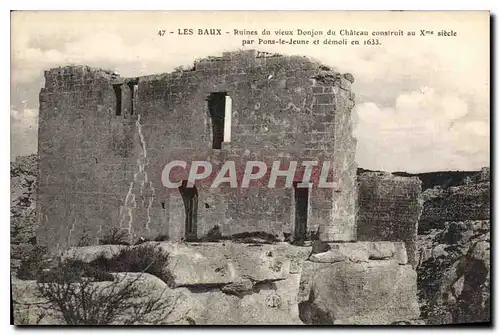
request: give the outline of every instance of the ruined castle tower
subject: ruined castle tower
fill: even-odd
[[[167,235],[174,240],[203,237],[215,224],[226,236],[248,232],[265,232],[280,237],[287,233],[296,238],[307,238],[308,233],[319,231],[321,239],[327,241],[355,241],[356,166],[354,161],[356,142],[352,136],[351,111],[354,105],[354,95],[350,88],[353,78],[350,74],[342,75],[317,62],[304,57],[263,54],[255,51],[241,51],[196,61],[192,69],[157,75],[134,78],[123,78],[111,72],[82,66],[56,68],[45,72],[45,85],[40,94],[39,133],[39,190],[38,195],[39,243],[58,249],[76,245],[84,234],[96,242],[109,228],[119,227],[129,232],[131,243],[142,237],[152,239],[159,235]],[[213,188],[197,185],[193,188],[166,189],[161,182],[162,167],[172,160],[207,160],[218,166],[228,159],[243,163],[250,160],[273,161],[277,159],[332,160],[339,187],[335,191],[313,188],[299,191],[295,188],[279,188],[251,187],[247,189]]]

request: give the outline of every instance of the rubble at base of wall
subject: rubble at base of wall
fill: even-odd
[[[168,285],[160,278],[147,274],[144,281],[156,287],[160,285],[167,296],[179,298],[176,313],[164,322],[184,323],[188,320],[197,324],[390,324],[400,322],[410,323],[419,318],[419,313],[416,295],[416,274],[407,261],[404,243],[382,242],[328,243],[324,248],[294,246],[286,243],[270,245],[243,244],[230,242],[218,243],[188,243],[156,242],[155,247],[169,253],[169,261],[165,266],[172,278]],[[64,256],[90,262],[104,252],[107,258],[120,252],[121,246],[100,246],[73,248]],[[31,301],[23,292],[33,292],[36,282],[15,280],[14,285],[15,301]]]

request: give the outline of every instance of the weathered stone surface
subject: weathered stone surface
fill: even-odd
[[[231,244],[230,254],[238,265],[238,277],[247,278],[253,281],[266,281],[271,280],[284,279],[288,277],[290,272],[290,267],[291,261],[284,256],[280,255],[272,246],[253,246],[238,244]]]
[[[302,272],[302,268],[304,261],[308,258],[311,253],[312,247],[310,246],[293,246],[286,243],[275,245],[275,252],[277,256],[285,258],[290,260],[290,265],[289,274],[299,274]]]
[[[297,247],[286,244],[268,245],[254,245],[234,243],[230,242],[222,243],[204,243],[182,244],[163,242],[156,244],[160,248],[169,254],[169,260],[168,269],[172,275],[176,286],[227,284],[247,279],[253,282],[271,281],[285,279],[292,273],[300,273],[302,263],[308,256],[311,248],[305,247]]]
[[[257,245],[234,243],[230,241],[214,243],[192,243],[186,244],[171,242],[144,242],[160,249],[169,255],[165,268],[172,276],[171,284],[177,287],[184,286],[225,285],[230,283],[248,280],[255,282],[271,281],[285,279],[291,274],[300,274],[303,262],[307,259],[312,248],[295,246],[286,243]],[[101,255],[109,259],[116,255],[125,248],[134,248],[143,246],[144,244],[136,246],[106,245],[71,248],[63,254],[63,259],[73,258],[85,262],[91,262]]]
[[[489,168],[483,168],[482,171],[466,178],[450,187],[443,185],[424,191],[425,200],[419,232],[418,244],[419,248],[418,283],[419,298],[421,303],[422,317],[429,324],[440,324],[486,322],[491,321],[490,308],[490,244],[489,195],[490,185]]]
[[[303,324],[299,318],[297,298],[300,276],[299,274],[291,274],[287,279],[257,284],[254,287],[252,294],[245,295],[241,298],[231,295],[225,294],[216,288],[205,292],[195,291],[189,292],[186,304],[189,311],[186,315],[198,324],[204,324],[221,325],[227,324],[238,325],[250,325],[283,324],[287,325],[298,324]]]
[[[422,216],[424,227],[420,230],[419,241],[418,288],[423,320],[430,325],[460,323],[489,322],[491,318],[490,311],[490,221],[484,218],[489,218],[489,183],[487,169],[465,180],[463,185],[428,190]],[[453,221],[457,218],[469,218],[471,220]]]
[[[380,172],[366,172],[358,175],[358,183],[359,207],[357,225],[357,236],[359,241],[386,241],[405,242],[406,250],[409,263],[416,267],[418,261],[416,244],[418,221],[422,211],[421,188],[421,181],[416,177],[402,177]]]
[[[453,183],[454,186],[440,185],[428,189],[423,193],[424,201],[424,208],[420,220],[418,230],[420,235],[428,235],[432,229],[445,229],[446,222],[470,222],[474,220],[478,222],[482,220],[489,220],[490,216],[490,184],[489,167],[484,167],[480,172],[465,178],[460,182]]]
[[[161,243],[157,246],[169,254],[169,261],[167,268],[172,277],[172,284],[176,286],[209,285],[232,283],[235,279],[236,275],[236,270],[231,260],[226,258],[221,251],[221,244],[204,244],[203,246],[193,247],[181,244]]]
[[[301,320],[309,324],[390,324],[400,321],[418,319],[419,311],[416,294],[416,273],[410,265],[399,265],[395,262],[382,260],[372,260],[366,263],[341,262],[330,264],[323,264],[315,269],[313,277],[308,300],[300,303]]]
[[[301,273],[299,289],[298,296],[298,302],[301,303],[309,300],[312,285],[316,271],[326,265],[318,262],[309,261],[305,261],[303,264],[302,273]]]
[[[395,251],[394,258],[398,263],[403,265],[408,263],[408,259],[405,245],[404,243],[396,242],[394,243],[395,247]]]
[[[490,183],[489,179],[481,179],[480,172],[477,177],[471,178],[478,181],[446,188],[430,189],[425,191],[425,201],[423,210],[419,225],[419,234],[428,234],[430,229],[444,229],[445,222],[460,222],[474,220],[489,220],[490,216]]]

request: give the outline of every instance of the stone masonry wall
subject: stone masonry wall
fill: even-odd
[[[389,173],[367,172],[358,176],[359,208],[358,212],[357,235],[359,241],[405,241],[409,263],[416,267],[417,257],[417,249],[416,245],[418,221],[422,211],[421,188],[421,181],[416,177],[397,177]]]
[[[130,241],[166,234],[176,240],[183,239],[185,218],[183,201],[178,189],[165,189],[161,183],[161,172],[166,163],[173,160],[207,160],[220,167],[226,160],[234,160],[243,165],[249,160],[273,161],[277,159],[286,160],[331,160],[340,187],[335,191],[313,188],[310,192],[308,231],[319,231],[324,240],[355,241],[356,166],[354,162],[355,142],[351,135],[350,112],[354,104],[354,96],[350,89],[351,74],[341,75],[306,57],[258,56],[256,51],[230,53],[197,61],[191,70],[151,76],[124,79],[110,72],[82,66],[58,68],[45,72],[46,83],[40,94],[39,152],[40,158],[39,208],[38,213],[40,242],[57,249],[76,245],[84,233],[96,241],[111,227],[120,227],[130,232]],[[293,188],[275,188],[251,187],[247,189],[210,188],[201,183],[196,185],[198,193],[198,213],[197,236],[201,237],[217,224],[224,235],[246,232],[263,231],[279,236],[294,231],[295,200]],[[206,99],[213,92],[226,92],[232,99],[231,143],[223,143],[222,149],[212,149],[212,128]],[[121,109],[117,114],[117,93],[121,100]]]
[[[472,220],[490,220],[490,184],[488,170],[483,170],[477,179],[479,179],[477,183],[472,183],[450,187],[445,189],[437,188],[426,190],[423,195],[425,200],[422,214],[419,225],[419,233],[424,234],[431,229],[440,229],[444,228],[446,222]]]

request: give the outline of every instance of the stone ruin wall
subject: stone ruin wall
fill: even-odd
[[[312,231],[320,230],[320,236],[326,240],[355,241],[356,166],[354,160],[356,142],[352,135],[350,115],[355,100],[349,84],[354,80],[350,74],[342,75],[304,57],[258,57],[255,51],[223,54],[196,62],[191,70],[127,79],[110,72],[82,66],[74,66],[52,69],[45,73],[45,85],[40,94],[38,219],[40,223],[38,234],[39,242],[59,249],[76,245],[84,233],[96,241],[111,227],[121,227],[129,230],[131,243],[141,237],[152,238],[163,233],[178,241],[184,234],[184,206],[178,190],[167,191],[161,184],[161,172],[165,163],[174,159],[207,159],[216,165],[228,159],[273,161],[278,157],[292,159],[295,154],[303,160],[324,157],[333,161],[335,171],[339,172],[340,191],[331,193],[316,189],[311,190],[308,229]],[[294,200],[293,189],[250,188],[241,192],[225,188],[209,189],[197,189],[199,197],[197,235],[202,237],[217,223],[224,235],[253,231],[263,231],[280,236],[284,233],[293,233]],[[230,144],[224,143],[222,150],[212,149],[210,119],[208,115],[206,98],[212,92],[225,92],[232,97],[232,132]],[[121,98],[121,106],[117,107],[117,97]]]
[[[422,211],[421,182],[418,177],[403,177],[395,176],[389,173],[373,172],[366,172],[358,176],[358,211],[357,236],[359,241],[401,241],[405,242],[409,263],[415,267],[417,263],[417,228]]]

